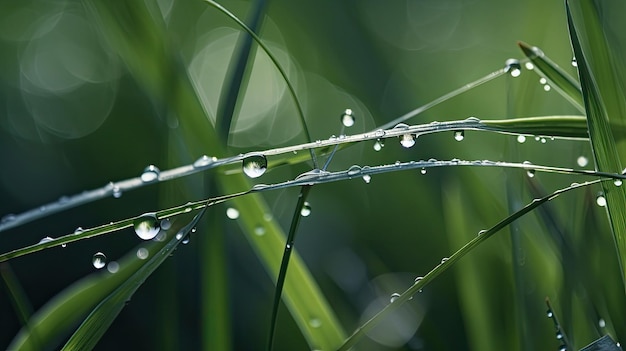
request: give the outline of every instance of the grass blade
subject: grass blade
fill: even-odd
[[[312,186],[303,186],[301,189],[292,219],[285,245],[285,249],[282,258],[277,279],[273,304],[268,341],[268,351],[272,350],[277,318],[282,293],[291,254],[294,249],[295,234],[297,230],[301,217],[301,210],[305,203],[305,201]]]
[[[580,84],[545,55],[541,49],[523,42],[518,42],[518,45],[534,66],[536,72],[547,80],[551,86],[555,88],[558,92],[575,106],[580,112],[585,113],[585,111]]]
[[[623,168],[620,157],[620,151],[614,137],[614,132],[611,128],[611,123],[623,123],[626,116],[625,95],[622,86],[617,77],[618,67],[606,40],[606,36],[598,15],[597,5],[590,1],[568,1],[566,8],[571,40],[575,55],[577,59],[582,91],[588,118],[589,135],[596,164],[598,170],[621,173]],[[624,269],[626,265],[626,190],[622,187],[616,187],[610,182],[602,183],[607,203],[608,215],[613,234],[622,273],[623,282],[626,282],[626,273]]]

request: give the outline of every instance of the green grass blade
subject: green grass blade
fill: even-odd
[[[585,111],[580,84],[545,55],[541,49],[523,42],[518,42],[518,45],[533,64],[536,72],[547,80],[551,86],[555,88],[559,93],[569,101],[580,111],[584,113]]]
[[[119,261],[119,270],[113,274],[105,271],[92,274],[71,285],[51,300],[42,308],[34,314],[29,321],[28,326],[22,329],[14,339],[8,349],[15,350],[39,350],[43,348],[53,348],[72,328],[80,323],[90,312],[96,306],[119,287],[132,278],[144,265],[147,261],[138,259],[135,251],[134,251]],[[152,253],[156,253],[165,246],[168,242],[151,242],[144,247]],[[174,231],[176,227],[174,222],[171,230]]]
[[[614,137],[614,132],[611,128],[611,123],[623,123],[626,117],[625,95],[621,84],[618,80],[618,67],[606,40],[606,35],[598,14],[598,10],[592,1],[567,1],[567,16],[572,44],[577,61],[584,100],[588,118],[589,135],[596,164],[598,170],[610,172],[621,173],[623,168],[620,156],[625,150],[619,149]],[[622,273],[623,282],[626,282],[625,270],[626,262],[626,190],[622,187],[615,187],[610,181],[602,184],[607,202],[608,215],[616,246]]]
[[[272,350],[276,323],[283,289],[290,257],[294,249],[294,244],[295,236],[301,217],[301,209],[303,208],[306,199],[311,188],[311,186],[303,186],[301,189],[292,219],[285,245],[285,249],[282,258],[277,279],[272,310],[272,314],[270,324],[270,329],[268,339],[268,351]]]
[[[150,254],[149,259],[135,272],[101,302],[91,312],[67,342],[62,350],[86,350],[93,349],[120,312],[136,291],[151,274],[165,261],[202,217],[206,210],[205,208],[191,220],[192,221],[174,235],[175,231],[171,231],[168,240],[167,244],[159,248],[155,247],[149,250]]]

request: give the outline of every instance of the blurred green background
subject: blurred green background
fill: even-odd
[[[140,174],[149,163],[165,169],[190,163],[202,155],[190,152],[201,140],[190,140],[178,131],[185,116],[172,116],[136,78],[105,40],[101,26],[80,1],[40,1],[0,1],[0,216],[25,211],[66,196]],[[428,0],[296,1],[268,0],[260,34],[288,73],[305,108],[307,124],[314,140],[340,134],[339,116],[345,108],[353,109],[358,120],[347,134],[369,131],[439,96],[503,67],[506,59],[521,56],[518,39],[539,46],[555,61],[574,76],[563,1]],[[551,320],[546,319],[544,297],[550,297],[570,339],[578,349],[607,332],[617,339],[625,339],[624,290],[604,209],[596,205],[597,187],[565,195],[551,202],[544,211],[522,218],[511,231],[502,231],[439,278],[356,347],[365,350],[554,350],[558,345]],[[535,197],[583,180],[575,176],[538,174],[530,180],[523,171],[455,167],[429,170],[426,175],[411,171],[374,176],[368,185],[360,179],[315,186],[309,197],[313,213],[302,220],[295,245],[348,334],[388,302],[390,294],[402,291],[477,234]],[[212,231],[201,226],[188,245],[182,246],[138,291],[96,347],[101,350],[118,349],[150,350],[201,349],[207,319],[203,286],[213,281],[198,266],[209,258],[201,239]],[[164,41],[185,68],[213,124],[228,65],[241,30],[222,14],[201,1],[161,0],[140,21],[154,21],[164,29],[152,39]],[[404,149],[392,139],[377,153],[368,142],[338,152],[328,170],[422,159],[485,159],[593,169],[593,163],[576,165],[580,156],[592,159],[588,142],[527,140],[520,145],[514,137],[467,131],[461,143],[450,134],[421,136],[413,148]],[[225,235],[226,270],[227,314],[220,331],[235,350],[257,350],[265,347],[274,285],[236,223],[225,216],[226,206],[212,208],[208,216]],[[194,175],[85,205],[0,234],[1,253],[73,231],[215,195],[215,190],[205,190],[203,175]],[[302,129],[283,81],[265,55],[257,49],[253,68],[245,77],[245,93],[240,95],[228,143],[228,155],[305,142]],[[544,91],[535,72],[524,70],[520,78],[501,77],[411,119],[410,124],[467,118],[498,119],[526,116],[579,114],[554,91]],[[2,268],[13,271],[34,311],[67,286],[95,270],[90,259],[98,250],[114,261],[140,242],[131,229],[14,259]],[[280,308],[275,350],[300,350],[308,347],[285,307]],[[274,218],[287,230],[298,193],[296,188],[264,193]],[[21,327],[5,286],[0,291],[0,348],[6,347]],[[307,163],[269,170],[259,181],[270,183],[291,179],[312,167]],[[224,1],[220,3],[245,20],[252,5],[247,1]],[[166,81],[154,71],[154,82]]]

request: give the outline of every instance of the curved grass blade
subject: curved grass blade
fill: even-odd
[[[277,279],[272,310],[272,314],[270,324],[270,328],[268,340],[268,351],[272,350],[276,324],[281,297],[291,253],[294,249],[295,234],[297,230],[301,217],[301,211],[310,190],[311,186],[305,185],[301,189],[292,219],[285,245],[285,249],[283,254]]]
[[[28,324],[14,339],[8,349],[13,350],[32,350],[49,349],[61,341],[59,337],[67,333],[90,313],[92,309],[126,283],[133,280],[133,276],[138,273],[147,262],[138,258],[134,251],[119,261],[119,269],[116,273],[100,272],[92,274],[71,285],[51,300],[42,308],[33,315]],[[154,259],[169,242],[153,242],[144,246]],[[174,221],[171,231],[178,227]]]
[[[602,24],[595,4],[590,1],[567,1],[566,6],[568,23],[572,45],[578,63],[578,67],[587,116],[590,140],[598,171],[621,173],[623,168],[620,157],[620,150],[626,158],[625,150],[619,149],[613,134],[620,136],[624,134],[619,131],[612,130],[611,123],[623,123],[626,118],[626,97],[621,83],[617,78],[620,71],[608,45]],[[626,190],[621,187],[616,187],[610,183],[602,183],[607,203],[607,211],[615,242],[624,284],[626,282]]]
[[[166,245],[157,250],[150,251],[150,258],[133,274],[100,303],[94,309],[82,323],[67,342],[62,350],[86,350],[93,349],[117,316],[125,306],[135,292],[143,283],[169,256],[196,225],[207,209],[205,208],[193,218],[191,222],[177,232],[176,235],[171,235]]]
[[[390,313],[399,308],[415,294],[438,276],[447,270],[458,261],[476,247],[502,229],[506,227],[514,221],[529,213],[539,206],[569,191],[601,182],[601,180],[596,180],[579,184],[572,184],[571,186],[558,190],[547,196],[534,200],[516,212],[505,218],[489,229],[488,230],[479,232],[477,236],[458,250],[446,260],[433,269],[404,292],[391,303],[385,307],[369,320],[362,325],[347,339],[344,342],[338,350],[341,351],[346,351],[353,347],[361,338],[377,324],[383,320]]]
[[[545,78],[549,83],[553,87],[575,107],[581,112],[585,114],[585,111],[580,84],[545,55],[543,51],[537,47],[520,41],[518,45],[534,66],[539,75]]]

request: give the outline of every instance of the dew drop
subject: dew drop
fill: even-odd
[[[120,198],[122,196],[122,192],[118,186],[114,186],[112,190],[112,194],[114,198]]]
[[[84,231],[82,227],[77,227],[74,232],[74,234],[79,234],[83,232]]]
[[[373,148],[375,151],[379,151],[384,147],[384,143],[379,139],[374,143]]]
[[[170,219],[166,219],[168,218],[161,220],[160,225],[161,229],[166,230],[170,229],[171,227],[171,223]]]
[[[556,338],[557,340],[561,340],[563,339],[563,335],[561,331],[557,331],[556,334]]]
[[[613,182],[616,187],[620,187],[622,185],[623,181],[620,179],[615,179],[614,182]]]
[[[533,70],[534,68],[534,64],[533,66],[532,62],[528,61],[530,62],[526,62],[525,64],[525,68],[528,70]]]
[[[39,241],[39,244],[47,243],[48,242],[52,242],[50,241],[55,240],[51,237],[47,236],[43,238]]]
[[[101,269],[102,268],[106,265],[106,255],[101,252],[98,252],[94,254],[92,258],[92,262],[93,266],[97,269]]]
[[[553,316],[553,312],[551,310],[547,310],[547,311],[546,313],[548,318],[552,318]]]
[[[460,142],[461,141],[464,139],[464,131],[460,130],[462,131],[455,131],[454,134],[454,138],[455,140]]]
[[[181,242],[183,245],[187,245],[190,241],[190,237],[188,234],[187,236],[183,238]]]
[[[322,323],[320,319],[316,318],[311,318],[309,321],[309,325],[313,328],[317,328],[321,327]]]
[[[138,237],[144,240],[151,240],[159,233],[160,229],[159,221],[155,213],[145,213],[133,221],[134,229]]]
[[[509,73],[512,77],[519,77],[521,74],[521,66],[519,60],[511,58],[511,59],[506,60],[505,65],[505,72]]]
[[[566,345],[560,345],[559,347],[559,351],[567,351],[567,349]]]
[[[398,293],[393,293],[392,295],[391,293],[390,302],[392,303],[397,300],[400,296],[400,294]]]
[[[441,264],[443,264],[450,258],[445,257],[441,259]]]
[[[239,212],[237,209],[230,207],[226,209],[226,214],[228,218],[234,220],[238,218],[239,218]]]
[[[401,136],[400,137],[400,144],[405,148],[410,148],[415,145],[415,138],[413,134],[405,134]]]
[[[154,238],[153,241],[160,242],[164,242],[167,238],[167,234],[165,231],[161,230]]]
[[[259,225],[255,227],[254,230],[255,235],[259,236],[263,236],[265,234],[266,230],[263,226]]]
[[[198,228],[194,227],[191,229],[191,233],[196,233],[197,229]]]
[[[551,86],[549,84],[545,84],[543,87],[543,90],[547,92],[551,90]]]
[[[520,143],[524,143],[526,140],[526,136],[522,135],[518,135],[517,138],[517,142]]]
[[[387,133],[382,129],[377,129],[374,133],[375,136],[377,137],[381,137],[385,135]]]
[[[421,276],[419,276],[415,278],[414,283],[415,284],[416,284],[424,278]],[[417,291],[421,293],[423,290],[424,289],[420,289]]]
[[[579,167],[584,167],[588,165],[588,158],[584,156],[579,156],[577,159],[577,163]]]
[[[604,319],[601,318],[600,320],[599,318],[598,325],[600,328],[604,328],[606,327],[606,323]]]
[[[144,260],[148,258],[149,256],[149,251],[145,248],[139,248],[136,253],[136,255],[139,259]]]
[[[160,171],[157,167],[153,165],[150,165],[146,167],[141,175],[141,179],[143,183],[152,182],[156,180],[157,180],[160,173]]]
[[[546,138],[542,138],[544,137],[540,138],[540,142],[543,144],[545,144],[547,142]]]
[[[485,234],[487,231],[488,230],[481,230],[478,232],[478,236]]]
[[[572,57],[571,64],[574,67],[578,67],[578,66],[577,62],[576,57]]]
[[[349,176],[353,176],[358,174],[361,173],[361,167],[357,165],[353,165],[348,169],[347,174]]]
[[[541,79],[540,77],[539,83],[543,85],[547,84],[547,79],[543,77]]]
[[[267,160],[264,155],[258,154],[260,155],[254,155],[247,157],[243,160],[243,171],[248,177],[253,178],[257,178],[261,176],[266,172],[267,168]]]
[[[362,178],[363,179],[365,183],[369,184],[371,181],[371,176],[367,174],[365,175],[363,175]]]
[[[421,168],[420,173],[423,175],[425,175],[427,172],[426,168],[422,167],[424,168]]]
[[[194,162],[193,165],[194,168],[199,168],[207,166],[212,163],[216,161],[218,159],[215,157],[210,157],[206,155],[203,155]]]
[[[182,232],[178,232],[175,236],[176,240],[180,240],[182,239],[184,234]]]
[[[526,173],[529,178],[533,178],[535,175],[535,169],[527,169]],[[523,164],[526,165],[532,165],[532,163],[528,161],[524,161]]]
[[[5,223],[10,222],[14,220],[15,220],[16,216],[13,214],[8,214],[4,216],[3,216],[1,220],[0,221],[1,223]]]
[[[111,273],[117,273],[119,270],[119,265],[116,261],[112,261],[107,264],[107,270]]]
[[[309,203],[305,201],[301,209],[300,214],[304,217],[306,217],[310,215],[311,213],[311,207]]]
[[[342,115],[340,117],[342,124],[346,127],[350,127],[354,125],[355,123],[355,119],[353,113],[354,112],[350,109],[346,109]]]
[[[606,200],[606,199],[602,193],[599,193],[596,198],[596,204],[601,207],[605,207],[607,203]]]

